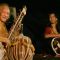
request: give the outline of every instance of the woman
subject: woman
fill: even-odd
[[[49,38],[52,37],[50,38],[56,37],[60,37],[58,24],[58,20],[54,13],[50,13],[52,14],[49,14],[49,17],[50,23],[48,27],[46,27],[45,32],[45,38]]]
[[[53,51],[52,50],[51,46],[50,46],[52,38],[60,37],[59,31],[60,33],[59,29],[60,31],[58,19],[57,18],[55,14],[56,13],[52,13],[50,14],[49,15],[49,19],[50,23],[46,28],[44,34],[46,40],[46,44],[47,52],[48,54],[55,55]]]

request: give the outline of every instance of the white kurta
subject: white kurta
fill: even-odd
[[[0,38],[0,40],[4,40],[2,39],[8,36],[8,33],[6,27],[4,23],[0,21],[0,37],[4,37],[2,38]],[[6,52],[6,51],[3,44],[2,43],[1,41],[0,44],[0,60],[4,60],[4,56]]]
[[[5,51],[4,47],[0,41],[0,60],[3,60],[4,56],[6,51]]]

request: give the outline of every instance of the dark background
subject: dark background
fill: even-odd
[[[48,20],[48,14],[51,12],[55,12],[57,15],[59,21],[60,19],[60,0],[4,0],[6,1],[2,0],[3,1],[0,0],[0,3],[4,3],[2,2],[7,3],[11,6],[17,7],[16,8],[18,13],[19,9],[21,9],[25,4],[27,7],[27,13],[23,20],[24,27],[23,31],[24,35],[29,36],[32,40],[34,47],[35,45],[36,53],[39,53],[40,54],[43,50],[45,40],[44,39],[44,30],[49,21]]]

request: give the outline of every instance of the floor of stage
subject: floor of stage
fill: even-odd
[[[48,55],[36,54],[35,53],[33,60],[60,60],[60,55],[58,56],[54,56]]]

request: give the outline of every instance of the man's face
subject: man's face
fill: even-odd
[[[55,14],[50,14],[50,22],[53,24],[57,22],[57,18],[56,18]]]
[[[1,12],[0,19],[1,21],[6,22],[8,20],[10,13],[10,11],[8,7],[4,7]]]

